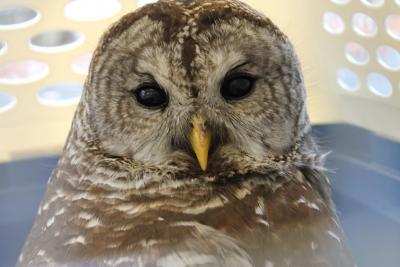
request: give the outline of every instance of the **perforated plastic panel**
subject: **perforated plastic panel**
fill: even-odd
[[[34,0],[1,0],[0,8],[0,161],[4,161],[60,151],[67,135],[74,110],[78,101],[91,55],[100,35],[112,22],[146,2],[131,0]],[[298,51],[303,66],[309,97],[309,109],[312,121],[317,123],[346,122],[367,128],[394,139],[400,138],[400,0],[268,0],[264,1],[248,0],[249,4],[269,16],[291,39]]]

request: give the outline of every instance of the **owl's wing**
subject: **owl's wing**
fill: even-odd
[[[233,208],[224,216],[243,224],[232,223],[230,228],[226,224],[223,228],[232,234],[247,251],[255,266],[322,266],[339,267],[354,266],[353,261],[347,250],[344,235],[336,215],[331,199],[328,181],[324,174],[318,171],[306,169],[301,171],[305,180],[292,180],[284,184],[275,190],[268,190],[262,185],[254,188],[249,196],[235,203]]]
[[[164,252],[158,255],[158,262],[169,263],[155,266],[178,266],[171,263],[177,262],[183,266],[264,266],[285,267],[293,266],[300,267],[343,267],[354,266],[353,261],[347,250],[344,235],[331,202],[329,185],[323,173],[311,170],[302,170],[304,180],[291,180],[272,190],[269,183],[251,184],[252,177],[248,178],[247,182],[224,185],[219,196],[225,200],[224,205],[216,208],[209,208],[197,214],[187,215],[171,215],[174,217],[163,216],[170,222],[162,232],[172,234],[161,239],[171,246],[158,251]]]

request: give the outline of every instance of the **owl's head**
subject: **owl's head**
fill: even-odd
[[[238,1],[221,0],[205,1],[166,1],[161,0],[125,16],[105,33],[94,55],[81,104],[87,109],[90,117],[90,126],[97,141],[107,154],[129,157],[149,165],[179,168],[210,172],[234,170],[262,163],[268,158],[285,158],[299,144],[303,147],[310,134],[309,122],[305,106],[305,95],[302,75],[293,47],[284,35],[267,18]]]

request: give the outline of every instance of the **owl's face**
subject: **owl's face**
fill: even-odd
[[[243,164],[244,160],[261,161],[271,155],[285,154],[303,134],[308,125],[302,77],[293,48],[284,36],[265,18],[237,2],[229,1],[181,1],[161,1],[127,16],[119,22],[103,37],[92,63],[85,93],[85,101],[90,111],[91,125],[99,142],[106,153],[118,156],[126,156],[150,165],[180,167],[195,170],[217,171],[221,168]],[[209,163],[204,166],[204,156]]]

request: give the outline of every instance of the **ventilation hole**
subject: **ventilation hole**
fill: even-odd
[[[3,42],[5,41],[0,41],[0,55],[4,54],[6,52],[7,48],[7,43]]]
[[[336,4],[343,5],[347,4],[351,1],[349,0],[331,0],[332,2]]]
[[[70,2],[65,6],[64,11],[64,15],[68,18],[72,20],[81,21],[92,21],[104,19],[112,16],[118,13],[121,9],[121,5],[119,1],[115,0],[76,0]]]
[[[25,7],[11,7],[7,8],[0,8],[0,30],[9,30],[22,28],[30,26],[39,21],[40,17],[39,13],[33,9]]]
[[[354,72],[347,68],[342,68],[337,71],[337,79],[338,83],[344,90],[348,91],[353,92],[359,89],[360,87],[360,82],[359,78]]]
[[[80,55],[74,58],[71,66],[73,71],[79,74],[86,75],[88,74],[89,67],[92,57],[92,53],[88,52]]]
[[[5,84],[19,84],[30,83],[41,79],[48,75],[49,69],[47,64],[39,61],[33,60],[21,60],[23,61],[18,61],[6,63],[0,65],[0,83]]]
[[[400,15],[391,15],[387,16],[385,23],[386,30],[389,35],[394,38],[400,40]]]
[[[327,32],[328,32],[332,34],[338,34],[343,33],[345,29],[345,25],[343,20],[338,14],[331,12],[327,11],[329,12],[325,12],[323,16],[323,26]]]
[[[363,46],[359,44],[354,42],[351,42],[345,45],[345,54],[347,59],[352,63],[358,65],[364,65],[368,64],[370,59],[369,52]]]
[[[16,106],[17,101],[16,97],[10,94],[2,92],[0,92],[0,113],[3,112],[7,111],[11,109]]]
[[[379,73],[370,73],[368,76],[368,87],[371,92],[378,96],[383,97],[390,97],[392,94],[392,85],[388,78],[385,76]]]
[[[395,49],[389,46],[384,45],[379,47],[378,46],[377,52],[378,62],[384,67],[390,70],[400,70],[400,53]]]
[[[147,4],[154,3],[158,1],[156,0],[139,0],[138,3],[139,7],[141,7]]]
[[[372,18],[365,14],[361,13],[357,13],[353,15],[352,23],[353,25],[353,30],[359,35],[366,37],[372,37],[376,35],[378,30],[377,24],[376,23]]]
[[[372,7],[380,7],[384,5],[385,1],[386,0],[361,0],[361,2],[367,6]]]
[[[49,53],[66,51],[77,47],[83,43],[84,39],[84,35],[80,32],[64,30],[57,31],[49,31],[38,34],[32,37],[29,44],[32,49],[36,51],[41,52]]]
[[[56,107],[70,105],[78,103],[81,95],[83,86],[79,83],[65,83],[61,84],[57,84],[49,86],[43,89],[38,92],[37,97],[38,102],[44,105]]]

